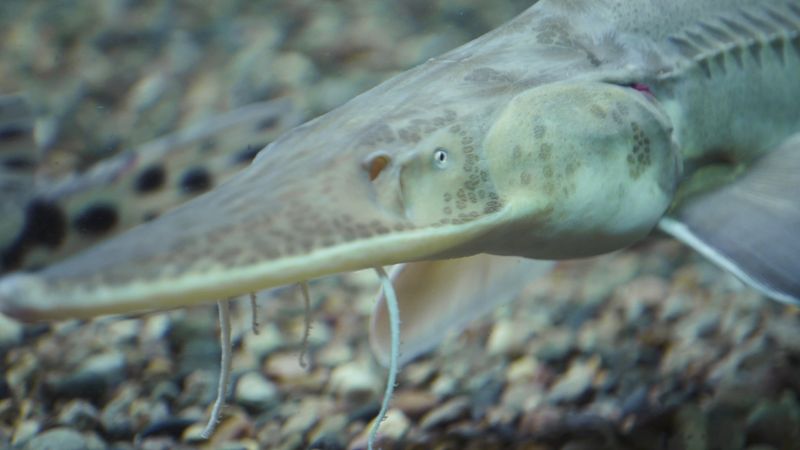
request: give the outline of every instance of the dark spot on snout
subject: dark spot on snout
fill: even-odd
[[[166,181],[166,170],[161,165],[155,164],[144,169],[136,178],[134,185],[134,187],[137,193],[144,194],[156,191],[162,188]]]
[[[196,167],[185,171],[180,181],[180,186],[183,191],[188,194],[196,194],[207,190],[211,188],[213,180],[209,172],[204,168],[200,167]]]
[[[103,234],[111,230],[118,222],[118,214],[114,207],[107,203],[96,203],[85,208],[73,219],[73,225],[78,232],[85,235],[93,235],[95,236]]]

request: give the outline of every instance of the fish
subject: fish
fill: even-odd
[[[540,277],[552,261],[594,256],[625,248],[659,231],[677,238],[769,298],[788,303],[800,302],[800,111],[800,1],[709,0],[668,2],[645,0],[542,0],[508,23],[464,45],[394,77],[337,108],[286,133],[263,149],[248,167],[222,185],[142,225],[37,272],[7,274],[0,282],[0,312],[22,320],[47,320],[160,310],[216,301],[251,292],[352,270],[401,264],[392,276],[398,295],[387,282],[376,303],[372,347],[396,370],[401,352],[407,360],[431,348],[442,335],[433,326],[471,315],[481,301],[498,304],[529,278],[493,268],[514,266],[503,258],[521,258]],[[478,291],[499,293],[492,299],[466,295],[457,287],[472,274],[483,273]],[[424,303],[406,295],[413,291],[432,293]],[[397,349],[397,333],[386,333],[387,322],[410,347]],[[394,302],[399,308],[399,320],[387,320]],[[442,283],[433,273],[453,274],[449,284]]]
[[[300,115],[289,99],[256,102],[194,123],[189,126],[106,159],[81,172],[55,175],[48,173],[42,151],[34,138],[35,122],[29,103],[23,94],[0,96],[0,154],[4,160],[0,175],[3,192],[4,228],[0,233],[0,274],[23,269],[30,270],[53,263],[141,223],[153,220],[166,210],[197,196],[221,183],[250,162],[261,148],[283,131],[299,123]]]

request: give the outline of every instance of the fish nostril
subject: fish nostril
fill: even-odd
[[[390,158],[387,154],[383,153],[372,155],[365,160],[364,167],[368,173],[370,181],[374,181],[390,163]]]

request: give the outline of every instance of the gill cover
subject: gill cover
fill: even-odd
[[[497,117],[484,142],[490,172],[503,202],[509,206],[511,218],[505,226],[491,233],[487,240],[486,252],[546,259],[556,259],[587,256],[615,250],[635,242],[651,231],[670,204],[681,170],[680,154],[672,133],[672,125],[657,100],[648,93],[624,86],[595,82],[565,82],[545,85],[527,90],[514,97]]]

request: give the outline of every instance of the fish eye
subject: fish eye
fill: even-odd
[[[434,164],[437,166],[435,167],[444,168],[447,166],[448,156],[447,150],[441,147],[439,147],[434,150],[433,156]]]

